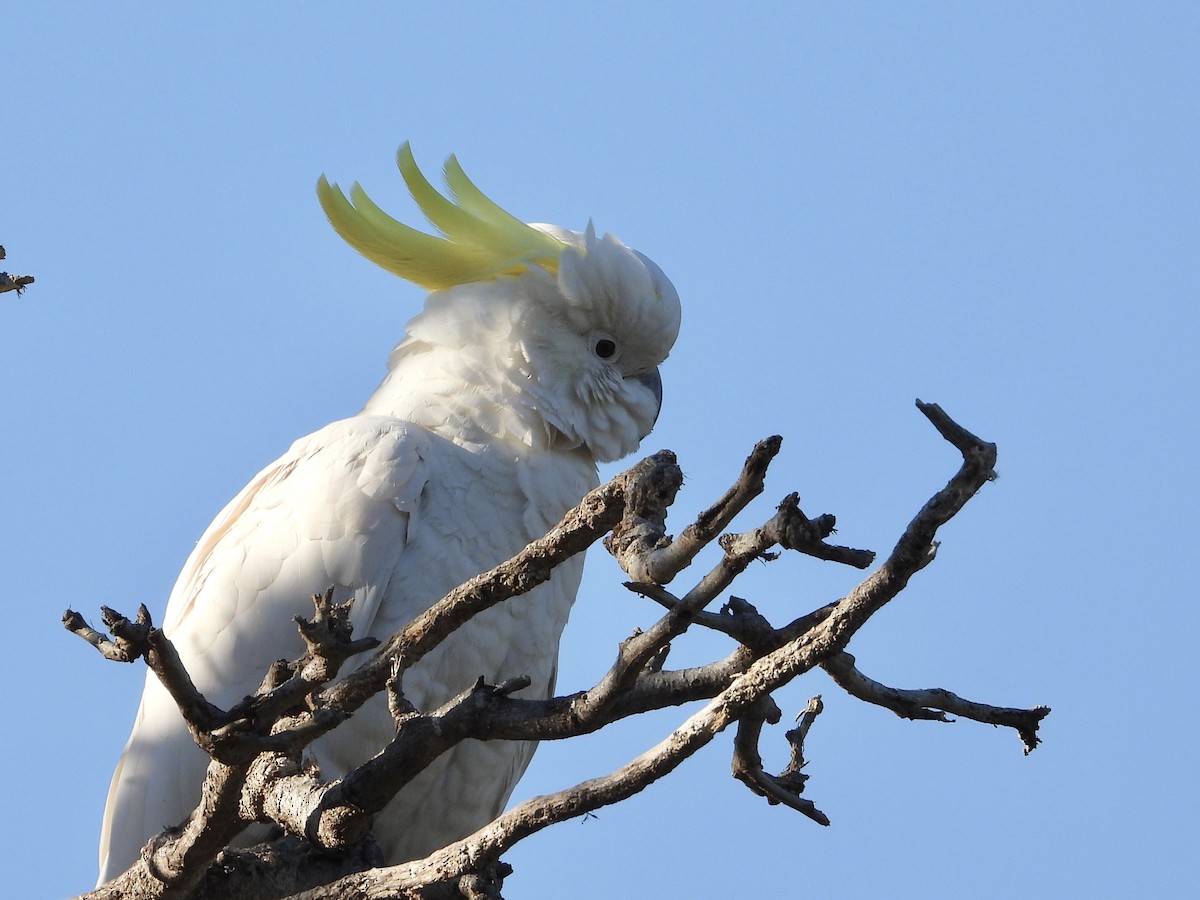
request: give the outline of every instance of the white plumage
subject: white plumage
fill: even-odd
[[[548,529],[597,482],[596,464],[631,453],[655,422],[661,397],[657,368],[673,344],[679,325],[679,299],[656,265],[612,238],[520,223],[482,196],[450,158],[446,170],[452,201],[435,192],[417,169],[405,144],[399,156],[401,171],[419,205],[445,237],[417,233],[385,216],[356,185],[349,200],[322,179],[318,189],[325,209],[343,237],[372,260],[434,291],[389,359],[388,374],[360,413],[304,437],[264,470],[217,516],[185,564],[168,603],[164,626],[201,692],[224,708],[254,690],[272,660],[297,656],[303,648],[290,617],[311,612],[310,595],[334,586],[336,599],[353,598],[354,634],[385,638],[458,584],[511,556]],[[528,696],[548,696],[554,689],[558,643],[579,583],[582,559],[563,565],[549,582],[475,618],[415,666],[404,679],[405,696],[423,710],[438,706],[482,676],[492,682],[529,674]],[[192,742],[172,699],[150,674],[130,741],[113,777],[100,843],[101,884],[131,865],[148,837],[183,820],[197,803],[207,758]],[[375,822],[375,833],[391,862],[420,857],[486,824],[502,809],[531,756],[532,744],[466,742],[445,754],[403,790]],[[310,748],[325,777],[338,777],[379,750],[395,732],[382,697]]]

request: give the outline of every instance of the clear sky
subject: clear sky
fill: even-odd
[[[886,552],[911,516],[958,463],[912,404],[932,400],[1000,448],[999,477],[942,534],[940,557],[851,644],[865,673],[899,688],[941,686],[986,703],[1053,706],[1040,750],[1024,758],[1015,735],[972,723],[911,723],[848,699],[820,672],[780,694],[788,719],[818,692],[827,706],[809,738],[809,795],[834,821],[828,830],[753,796],[729,776],[730,735],[627,804],[544,832],[511,854],[510,898],[553,898],[581,888],[590,896],[1092,897],[1177,896],[1195,889],[1197,609],[1192,571],[1197,550],[1198,126],[1200,7],[1192,3],[586,4],[117,4],[13,4],[5,11],[0,73],[0,235],[7,271],[38,277],[26,295],[0,294],[0,571],[7,596],[3,758],[8,775],[0,818],[7,897],[58,898],[90,886],[104,793],[136,708],[143,673],[107,662],[58,625],[63,607],[160,610],[190,546],[224,502],[295,438],[359,409],[422,293],[350,252],[325,223],[313,194],[316,177],[363,182],[381,205],[414,220],[391,158],[405,138],[431,174],[452,151],[486,192],[521,217],[582,228],[590,218],[658,261],[683,296],[684,330],[665,369],[665,410],[645,449],[674,448],[689,478],[674,527],[724,489],[755,440],[778,431],[786,444],[747,528],[795,489],[809,513],[836,513],[843,542]],[[656,613],[620,588],[615,564],[595,554],[563,648],[562,689],[588,686],[612,660],[616,642]],[[603,773],[646,749],[686,714],[677,710],[576,743],[542,747],[516,799]],[[844,594],[856,576],[809,559],[787,559],[755,570],[735,591],[780,621]],[[727,651],[724,642],[697,638],[677,646],[678,661]],[[787,758],[781,727],[763,741],[774,769]]]

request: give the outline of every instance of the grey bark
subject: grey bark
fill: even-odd
[[[747,600],[731,596],[712,610],[746,566],[787,550],[863,569],[874,564],[873,552],[830,544],[834,516],[807,517],[795,493],[785,497],[769,520],[740,534],[722,532],[764,488],[767,470],[782,441],[772,437],[756,445],[734,485],[674,539],[666,533],[667,513],[684,480],[672,452],[654,454],[591,493],[552,530],[512,559],[458,587],[382,645],[353,639],[346,608],[316,594],[314,619],[297,621],[308,648],[303,657],[268,671],[257,694],[230,710],[217,709],[197,692],[173,648],[142,608],[133,622],[105,608],[106,635],[68,609],[63,623],[111,660],[146,661],[175,697],[197,743],[212,757],[202,802],[185,823],[151,840],[132,869],[86,898],[292,898],[297,899],[498,897],[509,870],[500,858],[517,842],[551,825],[623,800],[665,775],[734,724],[732,774],[769,802],[785,804],[824,826],[830,820],[804,793],[803,740],[822,709],[818,696],[787,734],[792,759],[778,776],[765,772],[758,749],[763,725],[781,718],[772,693],[817,666],[852,696],[912,719],[948,721],[947,714],[1016,730],[1027,754],[1038,745],[1037,728],[1049,709],[996,707],[963,699],[944,689],[904,690],[884,686],[860,672],[846,648],[858,628],[903,590],[910,578],[936,558],[936,534],[994,475],[996,448],[962,428],[935,405],[918,402],[917,407],[963,458],[958,470],[915,516],[891,552],[849,595],[776,627]],[[601,539],[632,580],[625,587],[666,608],[658,623],[620,643],[614,664],[587,690],[542,701],[515,698],[521,679],[500,686],[480,683],[437,710],[416,710],[402,695],[402,673],[471,617],[546,580],[555,566]],[[420,861],[384,867],[369,831],[370,817],[439,754],[462,739],[556,740],[596,731],[625,717],[694,701],[708,701],[651,749],[610,774],[519,804],[482,829]],[[376,757],[342,779],[328,784],[303,759],[303,749],[380,691],[387,691],[397,735]],[[736,644],[730,655],[698,667],[667,669],[670,645],[695,627],[719,631]],[[719,562],[680,594],[666,589],[714,541],[724,552]],[[283,836],[253,849],[229,850],[229,842],[251,822],[271,822]],[[372,651],[365,665],[338,681],[337,674],[347,658]]]

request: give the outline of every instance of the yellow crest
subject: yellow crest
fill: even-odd
[[[443,234],[441,238],[407,226],[382,211],[355,182],[348,198],[322,175],[317,184],[318,198],[332,226],[344,240],[370,260],[389,271],[432,291],[460,284],[486,280],[508,273],[515,274],[534,264],[555,272],[565,244],[509,214],[483,194],[468,178],[453,155],[446,160],[444,172],[449,198],[434,188],[417,167],[408,142],[403,143],[397,154],[397,163],[409,191],[425,216]]]

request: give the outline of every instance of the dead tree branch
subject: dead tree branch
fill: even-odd
[[[802,724],[786,733],[792,752],[788,765],[778,777],[765,772],[758,748],[763,724],[777,724],[781,715],[778,708],[770,698],[764,698],[760,706],[741,719],[734,739],[733,774],[755,793],[765,798],[773,805],[782,803],[800,812],[819,824],[827,827],[830,823],[828,817],[818,809],[812,801],[800,796],[808,777],[802,770],[806,764],[803,755],[803,743],[809,729],[823,708],[820,697],[813,698],[798,719]]]
[[[871,679],[859,671],[855,665],[855,658],[847,652],[842,652],[824,661],[822,667],[840,687],[856,698],[891,710],[902,718],[946,722],[952,722],[947,713],[982,723],[1013,728],[1022,740],[1025,754],[1030,753],[1040,742],[1037,732],[1039,723],[1051,711],[1045,707],[1022,709],[997,707],[966,700],[944,689],[903,690],[889,687]]]
[[[627,798],[665,775],[734,724],[732,772],[755,793],[828,826],[829,819],[805,796],[804,740],[822,706],[816,697],[786,735],[792,758],[779,776],[766,773],[759,749],[765,726],[781,719],[772,693],[817,666],[851,695],[908,717],[946,721],[946,714],[1017,729],[1028,753],[1038,744],[1037,729],[1048,708],[1007,709],[966,701],[945,690],[899,691],[862,676],[846,648],[858,629],[935,557],[937,532],[994,476],[996,449],[959,426],[937,406],[918,402],[918,408],[963,458],[958,471],[916,514],[886,559],[846,596],[776,627],[750,601],[732,596],[710,611],[749,564],[790,551],[858,568],[873,564],[873,552],[829,544],[834,516],[807,517],[796,494],[786,496],[767,522],[738,534],[721,533],[763,488],[768,467],[781,448],[778,436],[757,444],[732,487],[673,540],[666,532],[667,512],[684,481],[673,454],[663,450],[587,495],[553,530],[512,559],[453,590],[376,649],[358,669],[336,681],[344,662],[374,645],[351,637],[347,610],[317,595],[315,616],[298,624],[309,648],[301,659],[274,667],[256,694],[229,710],[218,709],[197,692],[169,641],[142,611],[133,623],[105,609],[111,639],[68,610],[63,623],[111,660],[145,659],[176,699],[197,742],[212,758],[202,802],[185,823],[153,840],[130,872],[87,897],[275,898],[498,897],[508,871],[500,856],[538,830]],[[554,567],[609,534],[604,543],[632,579],[628,587],[665,608],[657,622],[620,643],[614,663],[588,690],[540,701],[516,698],[524,679],[493,686],[480,682],[436,710],[416,710],[399,689],[404,672],[474,615],[548,580]],[[554,740],[596,731],[628,716],[694,701],[706,702],[656,745],[611,773],[519,804],[480,830],[422,860],[382,868],[369,831],[371,817],[438,756],[462,740]],[[332,784],[301,760],[301,750],[384,690],[396,725],[395,737],[372,759]],[[666,670],[667,650],[696,626],[722,633],[733,645],[729,655],[700,666]],[[680,595],[665,588],[714,540],[724,553]],[[255,821],[278,824],[285,837],[245,850],[226,849],[238,831]]]
[[[10,291],[15,291],[19,295],[31,284],[35,282],[35,278],[29,275],[19,276],[13,276],[6,272],[0,272],[0,293],[4,293]],[[4,247],[0,245],[0,260],[6,259],[6,253]]]
[[[377,645],[373,639],[351,640],[348,604],[333,604],[331,592],[313,597],[315,613],[311,621],[297,617],[296,623],[308,649],[297,662],[271,670],[256,694],[226,712],[207,701],[195,687],[170,639],[152,624],[144,605],[135,623],[104,607],[104,621],[115,636],[111,641],[90,627],[77,612],[66,610],[63,623],[109,658],[123,661],[143,657],[174,698],[197,745],[211,756],[200,803],[181,827],[164,832],[146,846],[138,863],[117,879],[93,892],[96,898],[148,897],[194,897],[213,860],[250,822],[273,817],[282,827],[297,827],[293,809],[305,807],[305,788],[311,793],[311,780],[297,776],[301,748],[344,721],[346,715],[311,701],[312,694],[334,676],[347,658]],[[365,837],[365,825],[358,832]]]

